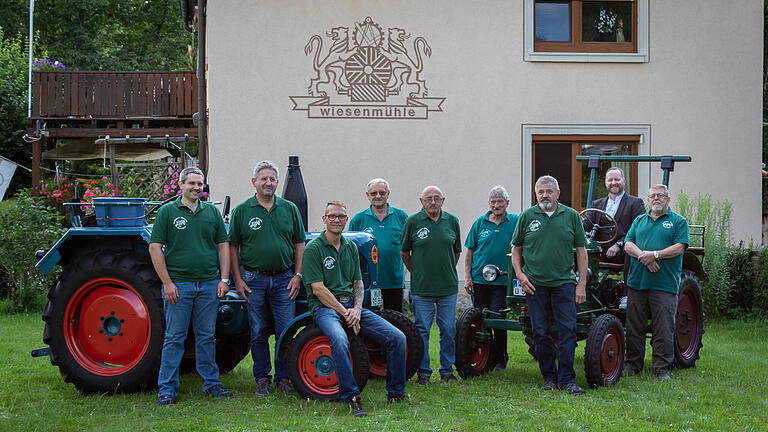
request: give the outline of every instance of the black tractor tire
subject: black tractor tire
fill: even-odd
[[[415,375],[424,353],[424,347],[422,339],[417,327],[407,316],[402,313],[392,310],[383,309],[375,312],[399,330],[405,335],[407,347],[406,356],[406,381]],[[365,338],[365,343],[368,351],[370,366],[370,377],[375,378],[386,378],[386,352],[384,346],[370,339]]]
[[[695,367],[695,363],[700,355],[700,350],[703,346],[702,339],[705,331],[703,325],[705,318],[702,292],[698,279],[692,271],[683,269],[678,294],[678,302],[675,320],[674,347],[674,366],[679,369]]]
[[[623,370],[626,344],[624,329],[620,319],[612,314],[602,314],[591,324],[585,344],[584,368],[587,381],[591,387],[595,388],[614,384],[619,381]]]
[[[290,347],[287,361],[288,373],[294,388],[301,397],[318,400],[339,400],[338,380],[335,373],[330,344],[328,339],[316,324],[310,324],[301,330],[293,340]],[[350,346],[350,353],[354,377],[359,391],[362,392],[367,383],[369,372],[369,363],[368,352],[362,339],[350,331],[346,331]]]
[[[225,373],[232,370],[243,360],[250,350],[250,334],[235,334],[237,335],[215,336],[215,360],[220,373]],[[180,366],[180,374],[196,372],[195,339],[191,326],[185,341],[185,353]]]
[[[156,387],[163,344],[165,324],[161,284],[148,257],[128,250],[97,249],[81,256],[67,264],[48,295],[49,300],[43,312],[44,328],[43,341],[50,346],[50,362],[57,366],[64,381],[73,383],[82,394],[99,393],[111,394],[139,392]]]
[[[482,375],[491,370],[494,366],[492,356],[492,341],[478,341],[476,336],[477,332],[483,330],[483,320],[482,311],[478,308],[473,307],[465,310],[460,314],[456,322],[455,353],[455,363],[456,369],[460,376],[464,378]],[[487,332],[491,329],[485,329]]]

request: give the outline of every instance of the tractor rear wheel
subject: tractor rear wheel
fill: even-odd
[[[45,324],[43,340],[50,348],[50,362],[58,367],[65,382],[72,382],[82,394],[97,393],[126,393],[142,391],[156,386],[164,336],[165,324],[161,284],[148,257],[131,251],[100,249],[80,256],[64,268],[57,282],[48,294],[49,300],[43,313]]]
[[[678,295],[678,302],[675,320],[675,341],[674,346],[675,366],[680,369],[694,367],[696,361],[699,357],[699,352],[703,345],[702,338],[704,333],[703,322],[705,318],[703,304],[703,297],[697,277],[690,270],[683,270]]]
[[[625,349],[625,333],[620,319],[613,314],[605,314],[598,317],[591,326],[587,338],[585,348],[584,366],[587,382],[594,388],[614,384],[619,381],[623,369]]]
[[[406,354],[406,380],[410,379],[416,372],[423,356],[424,348],[420,333],[414,323],[403,314],[393,310],[382,309],[374,312],[379,315],[399,330],[405,335],[407,347]],[[370,339],[366,338],[365,343],[368,350],[370,365],[370,376],[376,378],[386,378],[386,352],[384,347],[380,344]]]
[[[484,340],[479,339],[477,333],[483,329],[482,323],[483,321],[482,311],[478,308],[472,308],[464,310],[458,318],[456,323],[455,364],[457,371],[462,378],[481,375],[491,370],[494,366],[491,358],[492,338],[488,337]],[[490,328],[485,330],[490,333]]]
[[[339,400],[339,394],[338,379],[334,370],[334,364],[329,340],[316,324],[310,324],[299,332],[292,342],[290,347],[287,361],[288,373],[292,383],[298,394],[304,398],[320,400]],[[358,389],[361,393],[367,383],[369,371],[369,360],[367,350],[361,338],[350,331],[346,331],[350,346],[350,354],[353,372]]]

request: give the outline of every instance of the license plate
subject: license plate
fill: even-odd
[[[513,279],[513,295],[518,296],[525,296],[525,294],[522,288],[522,287],[517,279]]]
[[[371,305],[374,306],[379,306],[383,305],[383,300],[381,292],[381,289],[377,288],[373,288],[370,292],[371,300]]]

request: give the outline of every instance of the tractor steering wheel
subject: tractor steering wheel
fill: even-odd
[[[585,231],[587,231],[587,236],[595,241],[600,245],[612,242],[618,236],[618,225],[615,219],[609,214],[603,210],[595,208],[588,208],[581,211],[579,214],[585,227]],[[612,235],[608,240],[597,240],[597,233],[603,230],[608,230],[611,229]],[[598,214],[597,222],[587,216],[591,211]],[[604,225],[600,223],[607,218],[608,224]]]

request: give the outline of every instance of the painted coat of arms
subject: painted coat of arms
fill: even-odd
[[[326,33],[327,41],[319,35],[312,35],[304,48],[304,54],[313,58],[314,77],[309,80],[308,96],[290,96],[294,104],[293,110],[306,110],[309,118],[418,119],[427,119],[430,111],[442,111],[441,105],[445,98],[427,97],[428,91],[425,80],[421,76],[424,65],[424,58],[432,55],[432,49],[423,37],[415,37],[409,45],[410,34],[401,28],[389,27],[386,32],[369,16],[361,22],[355,22],[351,32],[349,27],[335,27]]]

